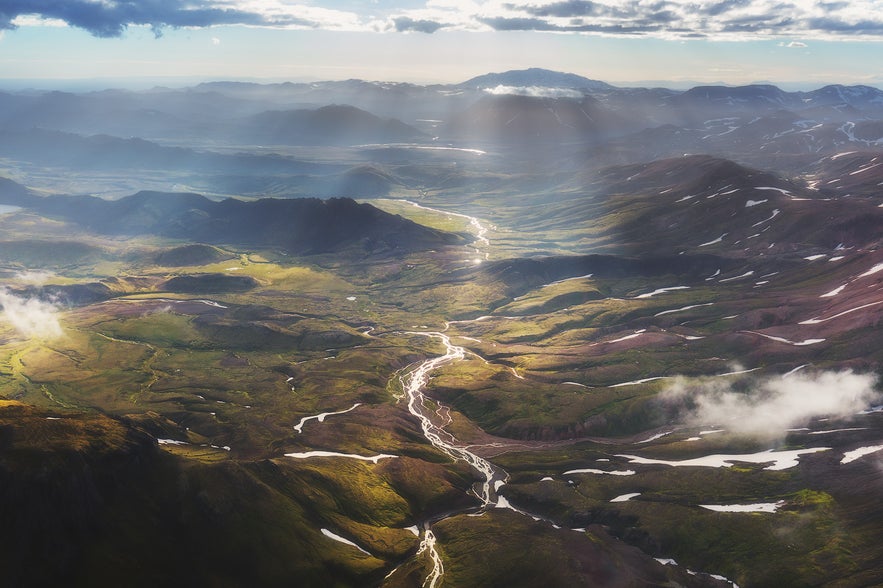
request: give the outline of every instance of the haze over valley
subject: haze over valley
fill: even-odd
[[[0,90],[0,556],[3,585],[420,586],[866,586],[882,584],[883,403],[879,379],[883,354],[883,91],[869,85],[827,85],[791,92],[770,84],[697,86],[687,89],[625,87],[564,72],[533,68],[490,73],[451,84],[361,80],[265,83],[219,80],[190,86],[84,91]]]

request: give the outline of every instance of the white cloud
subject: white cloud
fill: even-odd
[[[720,425],[730,431],[749,435],[768,436],[783,436],[787,429],[804,426],[817,417],[849,418],[873,403],[880,395],[875,391],[876,377],[870,374],[859,374],[847,370],[837,372],[829,371],[814,373],[799,372],[784,376],[778,376],[751,382],[747,390],[735,389],[733,381],[704,379],[694,380],[679,377],[660,397],[663,401],[683,405],[687,423],[697,426]]]
[[[346,31],[366,31],[368,27],[362,16],[357,13],[292,2],[285,0],[241,0],[231,1],[215,2],[215,5],[259,16],[265,26],[296,29],[311,28]]]
[[[76,26],[100,37],[120,37],[130,25],[152,26],[158,35],[164,27],[208,27],[224,25],[347,31],[394,31],[431,33],[442,30],[567,32],[611,36],[646,36],[671,39],[705,38],[722,40],[799,39],[883,39],[883,0],[861,0],[821,2],[809,0],[665,0],[430,0],[402,9],[401,4],[365,2],[356,10],[339,10],[317,6],[318,2],[287,0],[168,0],[140,4],[89,0],[66,0],[62,2],[16,3],[0,17],[0,29],[21,26]],[[783,46],[800,47],[800,42],[794,41]]]
[[[7,322],[21,335],[27,338],[46,339],[53,339],[62,336],[63,332],[58,319],[58,309],[54,305],[36,298],[25,299],[17,296],[5,289],[0,289],[0,304],[3,308],[2,317]]]
[[[217,46],[221,44],[221,40],[217,37],[212,37],[211,39],[211,43],[215,46]]]
[[[27,270],[18,273],[14,276],[17,281],[29,285],[39,286],[44,284],[56,275],[48,271],[41,271]]]
[[[781,47],[792,48],[806,48],[808,44],[798,41],[793,41],[786,43],[781,41],[778,45]]]
[[[31,27],[54,27],[58,28],[63,27],[67,27],[68,25],[65,21],[57,18],[46,18],[36,14],[23,14],[18,16],[11,21],[14,26]]]
[[[493,88],[485,88],[484,92],[495,95],[517,95],[547,98],[581,98],[584,96],[582,92],[567,88],[557,88],[533,86],[511,86],[499,85]]]

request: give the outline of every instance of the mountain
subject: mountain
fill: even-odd
[[[383,119],[355,107],[343,105],[330,105],[315,110],[305,109],[289,111],[270,111],[255,115],[241,122],[234,134],[238,140],[260,143],[302,145],[349,145],[363,143],[409,142],[427,138],[422,132],[396,119]]]
[[[612,85],[573,74],[559,72],[538,68],[531,68],[523,70],[512,70],[500,73],[489,73],[472,78],[457,85],[458,88],[477,89],[493,88],[497,86],[562,88],[579,89],[590,91],[605,91],[613,89]]]
[[[485,96],[471,107],[453,118],[443,129],[445,135],[461,141],[496,142],[527,149],[534,143],[547,144],[580,141],[595,142],[613,135],[620,134],[631,128],[633,123],[612,112],[596,99],[589,96],[580,99],[560,98],[544,98],[516,95]]]
[[[338,165],[300,160],[273,153],[222,153],[207,150],[165,145],[139,138],[123,138],[106,135],[87,136],[44,129],[33,129],[0,131],[0,154],[8,158],[40,165],[95,170],[129,170],[136,172],[147,170],[162,170],[195,171],[201,173],[242,173],[263,176],[273,174],[326,174],[344,170]]]
[[[0,156],[9,176],[0,185],[0,585],[428,586],[882,586],[883,368],[883,117],[876,88],[830,86],[811,92],[787,92],[770,84],[690,89],[590,87],[563,74],[530,70],[489,76],[490,88],[345,80],[304,84],[212,83],[189,89],[130,92],[0,94]],[[73,134],[90,127],[114,134]]]
[[[231,199],[216,202],[197,194],[142,192],[114,201],[87,196],[30,196],[13,191],[4,194],[3,202],[32,210],[48,216],[76,223],[95,233],[117,235],[135,235],[152,234],[181,239],[191,239],[210,244],[232,244],[274,248],[293,253],[312,254],[339,251],[352,247],[370,253],[423,250],[464,243],[462,237],[422,226],[398,216],[388,214],[368,204],[359,204],[350,199],[264,199],[248,202]]]

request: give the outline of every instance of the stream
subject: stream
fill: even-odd
[[[406,402],[409,412],[418,419],[424,436],[432,445],[456,461],[464,461],[479,473],[484,480],[474,485],[472,491],[481,502],[483,508],[508,505],[504,498],[497,496],[497,490],[504,485],[508,477],[507,473],[483,458],[471,452],[466,446],[460,445],[454,437],[443,428],[451,421],[449,416],[443,417],[443,421],[440,425],[433,422],[433,416],[440,416],[444,407],[439,404],[436,409],[431,406],[434,402],[428,400],[423,391],[428,384],[433,371],[447,364],[465,359],[467,352],[465,348],[453,344],[449,336],[439,332],[410,332],[406,334],[430,337],[440,340],[445,347],[444,355],[422,361],[411,369],[407,369],[399,373],[398,377],[402,390],[400,398]],[[432,569],[423,584],[423,588],[435,588],[445,573],[443,563],[435,545],[435,537],[428,522],[423,523],[423,536],[417,555],[427,553],[432,563]]]
[[[434,446],[456,461],[464,461],[474,468],[484,479],[480,484],[480,488],[473,491],[484,507],[496,506],[498,500],[496,492],[508,479],[506,472],[459,444],[456,439],[442,428],[448,423],[436,425],[431,418],[439,413],[440,409],[433,409],[427,406],[427,399],[423,392],[429,381],[431,372],[449,363],[464,359],[467,353],[465,348],[453,344],[449,336],[439,332],[411,332],[407,334],[431,337],[440,340],[445,347],[445,354],[422,362],[412,369],[401,373],[398,377],[409,412],[419,420],[424,436]]]

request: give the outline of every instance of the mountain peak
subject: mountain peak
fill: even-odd
[[[565,73],[539,68],[530,68],[522,70],[513,70],[497,73],[490,73],[472,78],[458,85],[460,87],[476,89],[494,87],[499,85],[527,87],[531,86],[584,89],[599,91],[610,90],[614,87],[604,82],[594,80],[570,73]]]

